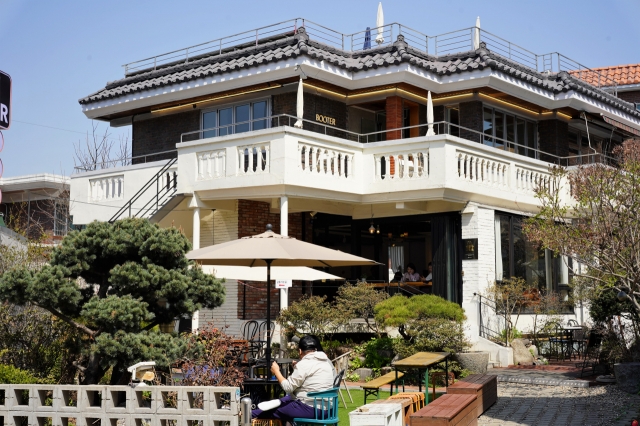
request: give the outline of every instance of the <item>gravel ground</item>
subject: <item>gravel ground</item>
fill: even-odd
[[[640,396],[628,394],[618,390],[615,386],[601,386],[582,388],[506,383],[498,383],[498,401],[478,419],[478,425],[496,425],[513,426],[518,425],[553,426],[579,425],[590,426],[629,426],[633,418],[638,418],[638,413],[640,409]]]

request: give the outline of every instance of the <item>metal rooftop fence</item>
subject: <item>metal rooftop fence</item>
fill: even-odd
[[[304,27],[310,39],[347,52],[361,52],[375,47],[393,44],[399,35],[403,35],[409,46],[424,53],[437,56],[460,53],[474,50],[474,39],[477,31],[480,42],[484,42],[489,50],[535,71],[555,73],[565,71],[588,82],[598,88],[607,88],[617,96],[617,82],[602,73],[591,69],[557,52],[538,54],[480,28],[470,27],[438,35],[431,36],[398,23],[391,23],[379,28],[375,27],[371,28],[368,43],[366,30],[350,34],[344,34],[303,18],[296,18],[254,29],[129,63],[123,65],[126,76],[182,63],[187,63],[201,58],[219,55],[252,46],[257,46],[288,33],[294,35],[298,28]]]

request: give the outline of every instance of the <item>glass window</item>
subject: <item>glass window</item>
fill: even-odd
[[[494,115],[495,135],[496,137],[494,146],[503,149],[504,145],[503,139],[505,139],[504,113],[499,111],[494,111]]]
[[[534,122],[526,122],[527,132],[527,141],[526,145],[530,148],[533,148],[528,150],[527,155],[532,158],[537,158],[537,152],[532,149],[537,149],[536,125]]]
[[[492,138],[494,130],[493,127],[493,110],[489,108],[484,108],[483,119],[483,131],[485,135],[484,138],[484,144],[486,145],[493,146],[493,138]]]
[[[516,141],[518,145],[516,152],[521,155],[526,155],[526,151],[527,141],[525,136],[526,134],[526,126],[525,121],[521,118],[516,118]]]
[[[448,122],[454,125],[452,126],[448,126],[449,128],[449,134],[460,137],[459,136],[460,132],[459,125],[459,109],[457,108],[447,108],[448,114]]]
[[[210,112],[205,112],[203,115],[203,120],[202,129],[213,129],[217,127],[217,111],[212,111]],[[215,137],[217,134],[216,130],[211,130],[203,132],[203,138]]]
[[[267,128],[267,120],[257,120],[259,119],[267,117],[267,101],[257,102],[252,104],[253,112],[253,120],[252,126],[253,130],[258,130]]]
[[[235,125],[235,133],[239,133],[246,132],[250,130],[250,107],[249,103],[244,105],[239,105],[235,107],[235,123],[240,123]]]
[[[233,109],[231,108],[220,109],[218,113],[219,115],[219,135],[222,136],[234,133],[233,132],[232,124],[233,122]]]
[[[515,117],[511,115],[506,115],[506,139],[511,142],[516,142],[515,135]],[[509,146],[505,148],[512,152],[515,152],[515,146],[510,144],[509,145]]]

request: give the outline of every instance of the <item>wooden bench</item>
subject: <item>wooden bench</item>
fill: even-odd
[[[373,401],[371,404],[399,404],[402,406],[404,421],[403,425],[409,425],[410,415],[414,413],[414,400],[408,396],[401,398],[394,398],[390,397],[389,399]]]
[[[458,394],[477,395],[477,418],[497,401],[497,376],[491,375],[474,374],[467,377],[448,387],[446,392],[449,394]]]
[[[377,399],[379,396],[379,388],[389,384],[391,385],[390,390],[390,394],[394,393],[393,392],[393,388],[394,382],[396,385],[396,391],[397,389],[396,376],[396,372],[393,371],[370,381],[360,386],[364,391],[364,404],[367,405],[367,397],[375,394]],[[397,379],[403,378],[404,374],[403,372],[397,372]],[[403,385],[403,391],[404,389],[404,383]]]
[[[477,396],[469,394],[461,394],[457,395],[451,394],[445,394],[436,400],[430,403],[420,410],[410,416],[410,426],[477,426],[476,406]]]

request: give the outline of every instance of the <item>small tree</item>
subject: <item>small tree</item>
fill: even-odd
[[[282,310],[276,322],[292,333],[306,333],[318,336],[322,340],[331,339],[331,336],[343,325],[349,322],[349,318],[347,318],[332,305],[326,301],[326,296],[306,296],[293,303],[287,309]]]
[[[457,304],[434,295],[419,295],[408,298],[401,295],[396,295],[379,303],[375,309],[377,321],[386,326],[397,327],[402,339],[396,342],[395,349],[397,353],[404,357],[419,351],[444,351],[459,352],[464,350],[468,346],[463,327],[465,317],[463,309]]]
[[[524,230],[529,240],[540,241],[544,247],[577,260],[584,267],[571,269],[574,275],[589,278],[594,290],[611,288],[618,292],[624,292],[624,296],[631,304],[636,312],[640,311],[640,221],[640,140],[630,140],[614,150],[615,165],[593,164],[582,166],[570,171],[563,168],[552,168],[552,185],[539,187],[536,192],[541,204],[540,212],[525,223]],[[563,198],[563,181],[568,183],[571,195],[570,201]]]
[[[358,281],[355,285],[350,283],[345,284],[338,289],[336,301],[336,306],[339,311],[343,312],[345,316],[351,319],[363,318],[369,330],[374,333],[379,339],[384,331],[384,326],[375,319],[375,306],[389,297],[387,294],[376,290],[365,282]]]
[[[185,350],[186,342],[180,337],[154,331],[159,324],[168,323],[181,316],[188,315],[203,307],[212,308],[219,306],[224,300],[224,289],[220,282],[185,258],[191,243],[175,228],[163,229],[143,219],[127,219],[113,223],[93,222],[81,231],[71,231],[52,252],[50,263],[37,271],[26,267],[12,269],[0,277],[0,299],[19,305],[30,303],[44,309],[82,334],[83,356],[75,366],[80,370],[83,384],[96,384],[112,366],[111,384],[127,381],[126,367],[139,361],[154,360],[160,366],[167,366]]]
[[[488,287],[486,291],[485,296],[494,303],[496,313],[504,318],[505,324],[505,337],[507,345],[513,339],[516,332],[517,323],[523,310],[532,299],[528,296],[532,294],[532,288],[521,278],[512,277],[512,278],[504,280],[500,282],[495,282]]]

